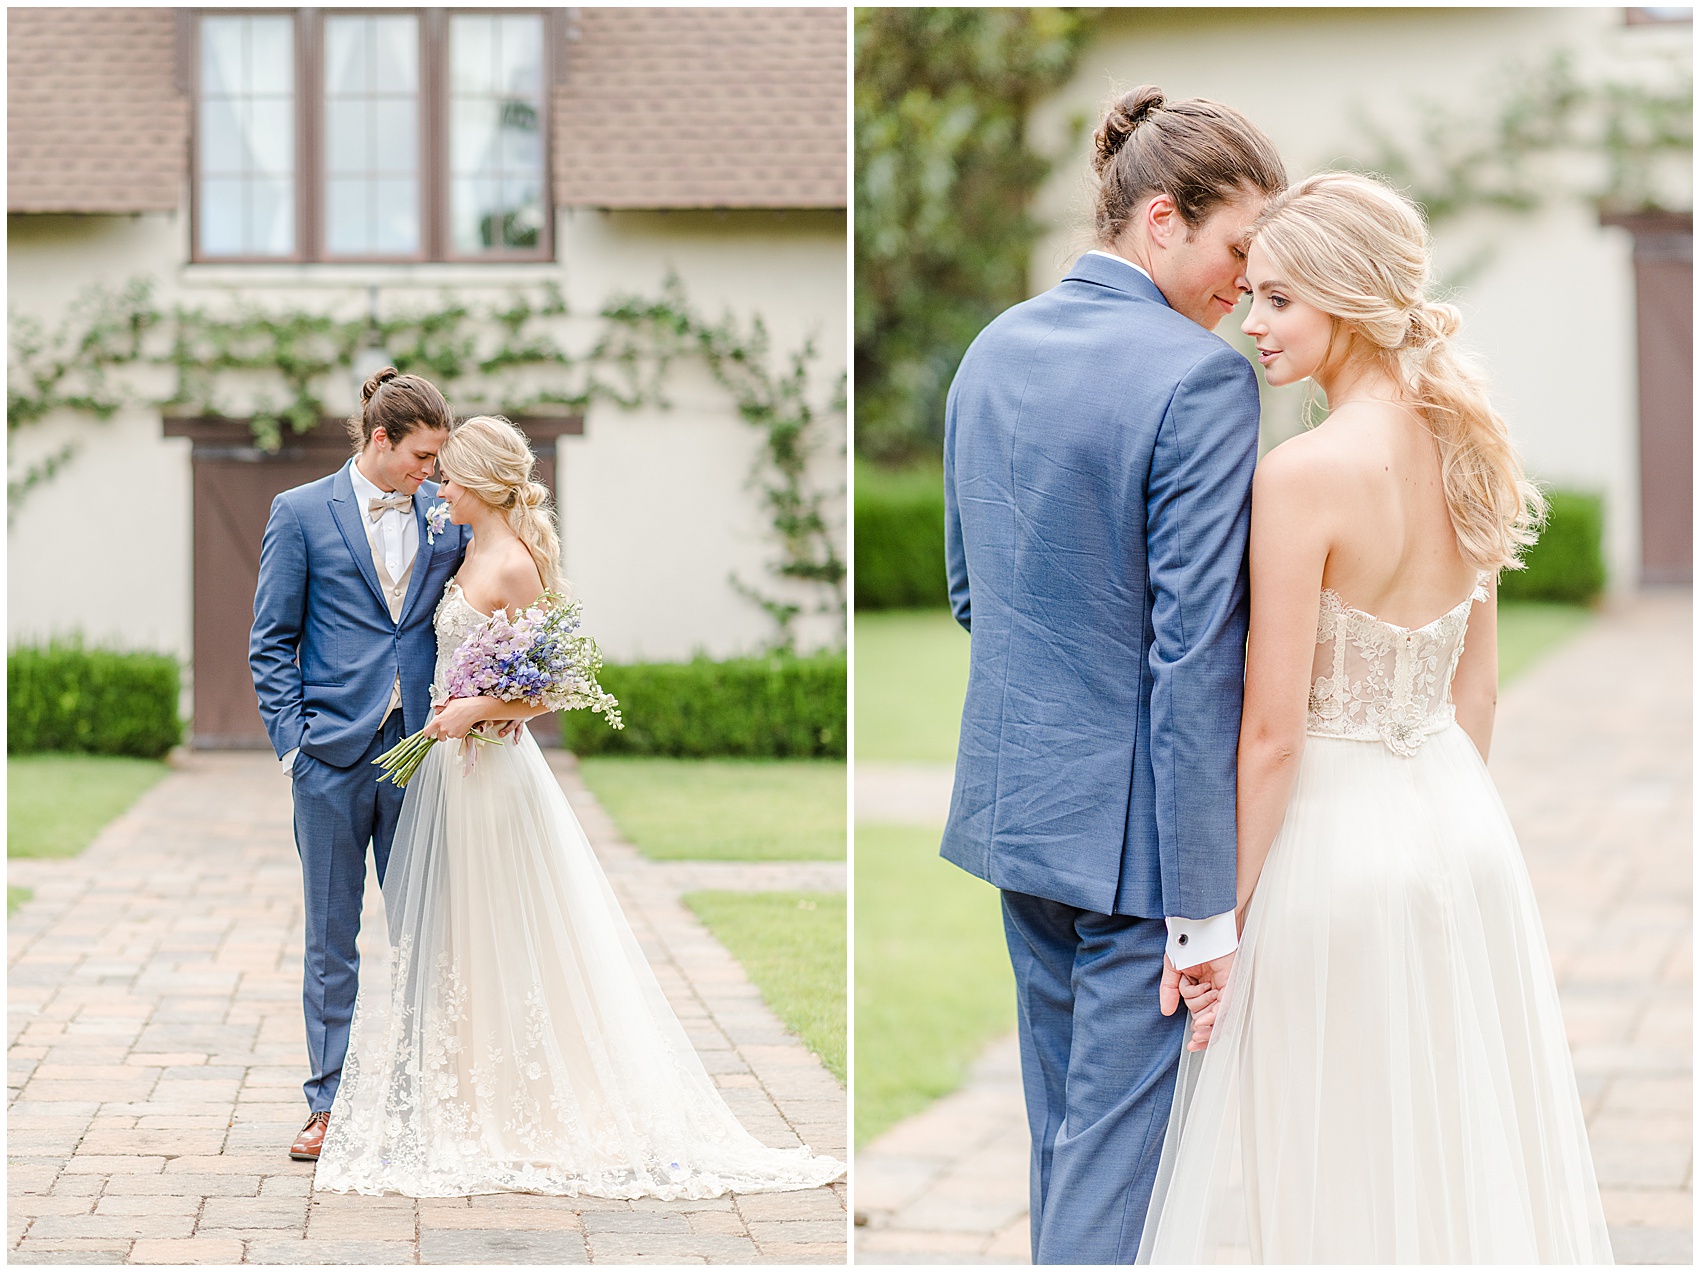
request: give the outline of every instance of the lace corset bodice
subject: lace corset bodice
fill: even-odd
[[[1403,628],[1346,605],[1338,593],[1323,588],[1306,729],[1312,735],[1381,742],[1397,755],[1412,756],[1427,736],[1447,726],[1455,717],[1449,688],[1461,654],[1471,605],[1488,599],[1485,573],[1471,594],[1444,615],[1417,629]]]
[[[437,655],[430,693],[433,706],[446,700],[448,695],[444,688],[450,663],[455,651],[474,629],[490,617],[478,611],[467,602],[457,581],[450,580],[434,614],[434,627],[437,639]]]

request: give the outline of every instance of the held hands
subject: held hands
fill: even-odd
[[[1192,1018],[1192,1033],[1185,1048],[1190,1051],[1203,1050],[1207,1044],[1234,960],[1231,952],[1219,959],[1182,970],[1176,969],[1166,955],[1160,990],[1160,1007],[1164,1015],[1172,1015],[1181,1001],[1185,1001]]]
[[[433,707],[434,716],[424,729],[425,735],[441,740],[458,739],[485,723],[494,723],[496,736],[504,739],[517,733],[522,723],[516,720],[488,721],[489,699],[481,698],[453,699]]]

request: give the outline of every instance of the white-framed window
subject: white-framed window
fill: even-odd
[[[199,90],[196,126],[200,244],[205,252],[222,256],[285,257],[294,254],[296,239],[296,111],[295,24],[292,16],[242,14],[207,15],[201,20],[199,48]]]
[[[554,12],[547,10],[278,10],[266,11],[208,10],[196,15],[193,255],[197,261],[469,261],[549,259],[552,254],[548,111]]]

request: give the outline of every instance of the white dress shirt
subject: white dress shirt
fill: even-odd
[[[1238,938],[1234,912],[1230,910],[1222,914],[1199,920],[1171,917],[1166,918],[1168,937],[1165,952],[1175,967],[1184,969],[1217,959],[1237,949]],[[1134,262],[1104,249],[1092,249],[1088,254],[1101,256],[1119,262],[1149,279],[1150,273]]]
[[[1147,270],[1133,261],[1105,249],[1095,249],[1089,250],[1086,254],[1101,256],[1124,264],[1154,282]]]
[[[370,539],[374,539],[392,579],[399,579],[413,559],[417,551],[418,531],[415,517],[409,512],[386,508],[374,527],[367,513],[368,501],[395,493],[381,490],[362,473],[356,461],[351,458],[349,466],[357,507]]]
[[[368,514],[368,500],[396,493],[382,490],[362,473],[355,459],[349,459],[348,466],[358,512],[369,540],[383,556],[385,567],[392,579],[399,579],[417,554],[418,532],[416,519],[412,513],[391,508],[383,510],[374,526]],[[298,748],[294,748],[281,757],[280,763],[286,773],[291,773]]]

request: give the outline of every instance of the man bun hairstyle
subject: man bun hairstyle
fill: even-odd
[[[1100,179],[1129,138],[1151,113],[1164,105],[1165,97],[1161,89],[1148,85],[1124,94],[1110,105],[1094,137],[1093,167]]]
[[[548,488],[534,479],[536,460],[523,433],[507,419],[499,416],[475,416],[458,425],[438,453],[438,465],[444,477],[455,482],[483,502],[503,514],[509,526],[531,554],[545,588],[566,593],[567,587],[561,575],[559,537]]]
[[[1112,100],[1094,137],[1093,166],[1099,181],[1094,217],[1096,236],[1101,247],[1114,245],[1142,201],[1161,192],[1170,196],[1188,230],[1201,224],[1215,208],[1249,191],[1274,196],[1287,186],[1285,168],[1273,144],[1239,112],[1223,104],[1200,98],[1169,102],[1160,88],[1145,84]]]
[[[441,431],[453,429],[453,414],[439,390],[428,381],[417,375],[399,373],[395,367],[389,365],[370,376],[361,388],[359,409],[350,417],[348,424],[350,441],[356,455],[364,450],[377,428],[382,427],[392,445],[419,428]]]
[[[1336,338],[1345,335],[1343,358],[1375,359],[1395,378],[1432,433],[1439,448],[1445,497],[1461,555],[1480,570],[1519,569],[1521,552],[1533,543],[1546,511],[1545,498],[1527,478],[1505,421],[1491,404],[1483,376],[1455,341],[1461,318],[1455,306],[1429,299],[1430,263],[1427,228],[1418,207],[1382,181],[1353,173],[1326,172],[1311,176],[1271,201],[1251,228],[1251,239],[1263,250],[1279,278],[1300,298],[1334,319]]]

